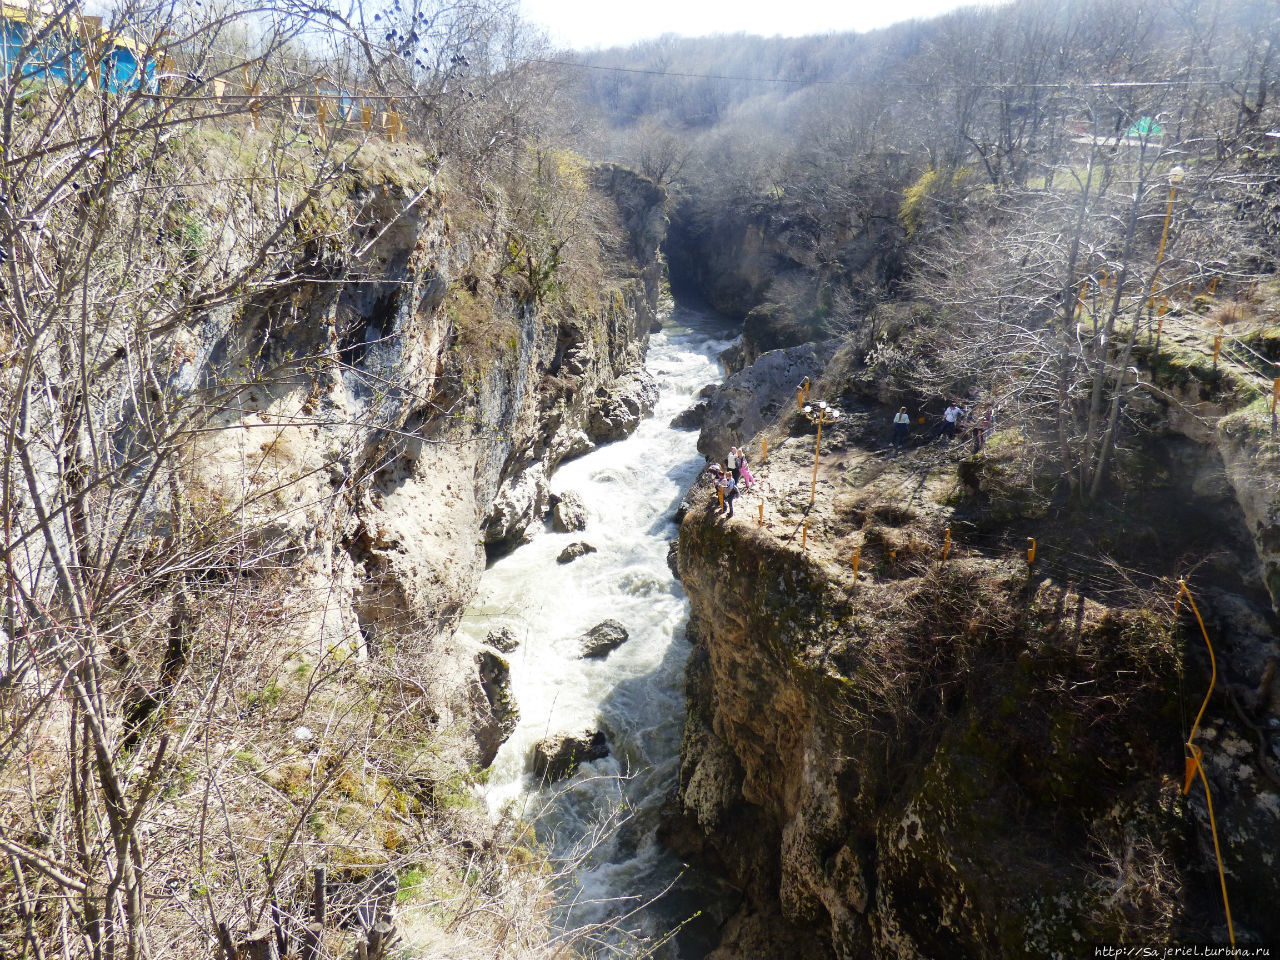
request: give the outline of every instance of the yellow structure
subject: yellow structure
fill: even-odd
[[[817,433],[815,443],[814,464],[811,485],[811,495],[810,504],[814,502],[816,494],[816,478],[818,469],[822,426],[837,421],[841,414],[839,410],[829,405],[824,401],[818,401],[815,405],[802,405],[802,411],[809,420],[817,425]],[[804,382],[804,390],[806,397],[808,390],[808,377]]]

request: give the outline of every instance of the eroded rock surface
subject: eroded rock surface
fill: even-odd
[[[540,522],[548,509],[550,493],[543,463],[536,463],[501,486],[491,508],[485,531],[485,541],[489,544],[510,544],[519,541],[532,526]]]
[[[538,779],[545,782],[553,782],[573,775],[581,764],[601,759],[610,755],[606,735],[602,730],[565,733],[546,738],[534,744],[532,761],[533,771]]]
[[[297,610],[296,624],[318,657],[360,657],[409,649],[432,664],[423,693],[442,727],[477,731],[470,763],[491,757],[498,719],[479,674],[478,646],[453,636],[491,552],[510,549],[542,522],[549,502],[547,478],[562,459],[590,450],[595,441],[625,435],[652,406],[653,389],[642,366],[661,281],[662,190],[621,167],[592,174],[625,227],[628,250],[602,264],[591,309],[535,311],[493,286],[503,252],[469,235],[446,215],[444,190],[430,181],[434,174],[404,166],[406,182],[388,180],[373,191],[355,177],[351,204],[361,220],[378,226],[356,261],[332,266],[358,283],[301,285],[291,292],[295,322],[270,328],[270,336],[242,325],[261,318],[213,308],[201,326],[179,332],[179,352],[192,358],[175,375],[192,390],[207,379],[235,380],[247,364],[246,343],[258,344],[253,362],[284,364],[289,356],[312,356],[307,375],[247,386],[193,443],[191,495],[243,517],[250,548],[297,572],[287,591]],[[256,478],[252,496],[245,496],[245,476]]]
[[[754,363],[730,377],[709,400],[697,449],[706,456],[722,459],[730,446],[744,446],[760,431],[796,402],[796,386],[806,377],[816,381],[824,366],[835,353],[837,343],[830,341],[821,344],[811,343],[763,354]]]
[[[480,684],[488,707],[488,716],[482,715],[477,725],[476,736],[480,749],[479,764],[484,767],[491,763],[499,748],[511,735],[519,721],[519,711],[510,689],[510,667],[505,659],[487,651],[481,651],[476,658]]]
[[[643,418],[651,414],[658,398],[658,387],[652,376],[641,368],[630,372],[612,385],[599,391],[590,415],[589,432],[593,439],[603,442],[615,441],[631,435]]]
[[[583,541],[579,541],[570,544],[563,549],[557,557],[557,564],[568,564],[574,560],[591,553],[597,552],[597,548]]]
[[[677,429],[698,429],[704,424],[709,406],[709,400],[701,399],[694,404],[674,417],[670,422],[671,427]]]
[[[609,619],[602,622],[589,630],[579,638],[581,657],[585,659],[597,659],[605,657],[629,639],[629,634],[625,627],[616,620]]]
[[[586,526],[587,520],[587,513],[585,504],[581,496],[573,491],[565,491],[557,496],[553,510],[553,528],[558,532],[575,532],[583,530]]]
[[[704,477],[691,492],[678,543],[678,569],[692,605],[694,650],[685,675],[688,706],[678,797],[663,834],[683,857],[701,856],[723,868],[747,903],[724,927],[716,958],[785,955],[815,960],[989,955],[990,944],[1001,944],[1001,955],[1072,955],[1079,940],[1113,943],[1135,929],[1203,939],[1223,936],[1212,845],[1202,788],[1181,800],[1182,747],[1170,697],[1180,683],[1204,693],[1210,668],[1196,626],[1104,592],[1082,592],[1047,553],[1029,581],[1023,567],[954,539],[947,564],[939,563],[940,532],[952,522],[955,465],[940,470],[925,451],[888,460],[853,446],[860,427],[851,423],[831,433],[845,452],[819,476],[817,503],[807,506],[812,437],[781,439],[757,474],[758,492],[776,514],[761,528],[752,517],[725,522],[705,509],[712,494]],[[1270,779],[1280,721],[1273,689],[1277,649],[1266,608],[1255,603],[1249,538],[1210,449],[1198,469],[1168,470],[1154,463],[1143,494],[1219,517],[1202,529],[1181,523],[1177,550],[1200,556],[1227,542],[1236,567],[1214,569],[1232,591],[1202,590],[1199,599],[1219,648],[1219,684],[1232,677],[1238,709],[1224,698],[1208,709],[1202,728],[1219,832],[1237,839],[1225,856],[1238,934],[1262,943],[1280,935],[1270,904],[1280,893],[1268,852],[1280,836],[1280,792]],[[1159,897],[1145,881],[1123,886],[1134,871],[1159,871],[1168,883]],[[1131,516],[1123,529],[1129,539],[1156,536]],[[855,588],[848,560],[860,547],[861,575]],[[805,551],[794,534],[802,519],[809,525]]]
[[[509,627],[502,627],[488,633],[486,637],[486,643],[504,653],[508,653],[516,649],[519,644],[519,640],[513,630]]]

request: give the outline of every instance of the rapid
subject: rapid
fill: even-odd
[[[661,387],[656,409],[628,439],[601,447],[560,467],[552,479],[553,492],[574,491],[582,497],[589,516],[584,530],[572,533],[545,531],[488,567],[461,629],[481,642],[489,632],[507,626],[521,640],[510,656],[511,690],[520,712],[518,727],[496,755],[484,793],[494,815],[513,806],[517,816],[536,822],[537,836],[570,871],[558,919],[565,931],[587,924],[614,922],[599,955],[633,955],[679,929],[656,955],[689,958],[702,956],[712,943],[728,894],[716,881],[684,866],[663,848],[656,837],[661,805],[676,785],[684,716],[683,675],[690,648],[686,635],[689,601],[667,566],[668,543],[678,535],[673,515],[704,462],[696,448],[698,431],[671,429],[669,420],[694,403],[699,389],[722,378],[717,355],[732,342],[724,320],[708,312],[678,305],[650,341],[646,365]],[[530,769],[534,743],[558,732],[605,730],[610,756],[582,766],[571,779],[542,787]],[[619,620],[629,632],[629,640],[602,660],[579,659],[577,637],[605,619]],[[598,550],[562,566],[555,559],[567,544],[583,539]]]

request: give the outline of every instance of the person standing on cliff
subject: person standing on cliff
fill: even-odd
[[[732,476],[735,482],[740,479],[740,469],[738,464],[737,451],[736,447],[730,447],[726,460],[726,466],[728,471]]]
[[[994,415],[993,408],[988,407],[980,420],[972,427],[973,437],[973,449],[975,453],[980,452],[994,429]]]
[[[945,411],[940,436],[945,436],[950,440],[956,438],[957,422],[964,413],[963,409],[957,405],[954,401],[951,401]]]
[[[733,505],[738,493],[738,487],[733,477],[725,475],[720,483],[723,490],[724,498],[724,509],[721,514],[731,519],[733,516]]]
[[[907,440],[909,435],[910,416],[907,413],[907,408],[902,405],[893,419],[893,444],[896,449],[900,450]]]
[[[750,471],[748,462],[746,457],[740,448],[737,451],[737,460],[739,471],[739,480],[738,484],[740,492],[745,492],[753,484],[754,480],[753,476]]]

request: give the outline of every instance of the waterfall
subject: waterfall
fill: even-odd
[[[628,439],[604,446],[561,467],[551,481],[554,492],[573,491],[582,497],[589,515],[585,530],[573,533],[543,532],[490,566],[461,628],[480,641],[489,631],[508,626],[521,643],[509,656],[512,692],[521,720],[493,763],[484,799],[495,813],[513,804],[520,817],[536,818],[538,836],[557,857],[569,858],[591,846],[591,854],[574,874],[576,888],[565,891],[559,920],[565,928],[627,916],[616,945],[633,956],[638,943],[651,942],[702,911],[660,955],[700,957],[711,945],[724,894],[714,881],[687,871],[655,838],[660,806],[676,785],[684,715],[683,674],[690,647],[685,635],[689,602],[667,566],[668,543],[678,534],[672,515],[704,462],[696,448],[697,430],[672,430],[668,421],[693,403],[700,388],[721,379],[717,356],[730,342],[724,319],[680,305],[650,342],[647,365],[662,391],[655,411]],[[534,744],[547,735],[587,729],[607,731],[610,756],[582,766],[573,778],[542,789],[529,766]],[[580,660],[577,637],[607,618],[622,623],[630,639],[602,660]],[[597,550],[566,565],[556,564],[557,554],[574,541],[587,541]],[[610,815],[625,818],[620,826],[601,832]],[[666,895],[646,908],[646,902],[670,887]]]

